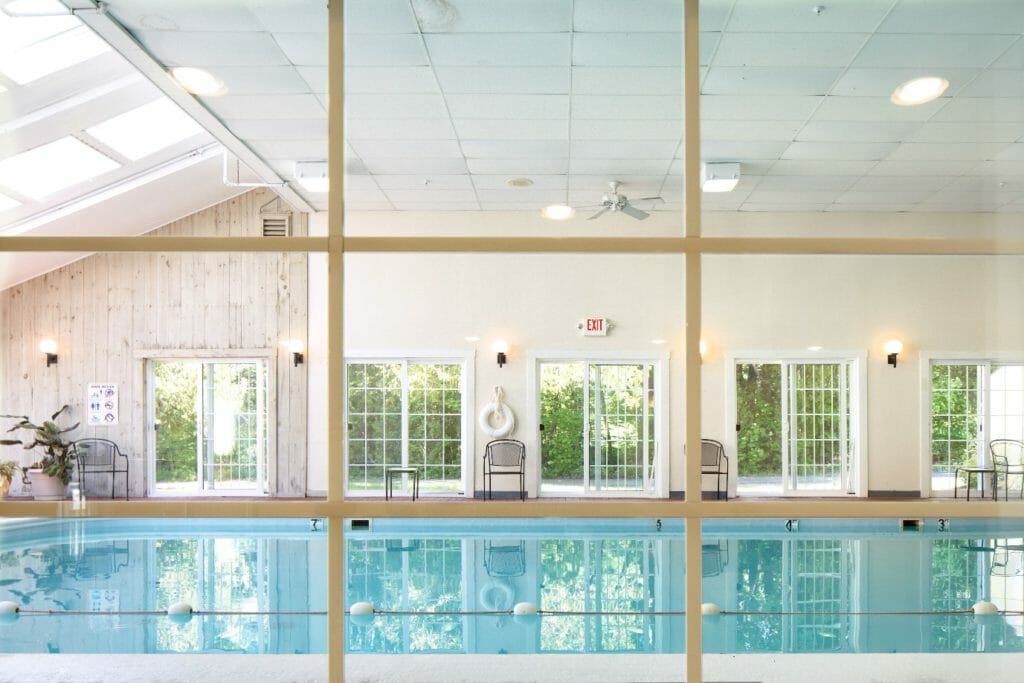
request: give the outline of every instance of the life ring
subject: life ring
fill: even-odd
[[[511,409],[508,405],[498,401],[494,401],[484,405],[479,414],[478,422],[480,430],[492,438],[501,438],[510,435],[513,431],[515,427],[515,417]],[[493,415],[497,415],[501,418],[501,422],[496,426],[492,424],[491,419]]]
[[[480,589],[478,604],[485,610],[490,611],[505,611],[511,609],[513,604],[515,595],[512,586],[505,582],[491,582]]]

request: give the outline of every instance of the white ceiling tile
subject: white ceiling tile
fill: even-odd
[[[974,160],[981,161],[995,157],[999,152],[1007,146],[1005,143],[902,143],[889,155],[888,159],[895,161],[940,160]]]
[[[572,159],[572,172],[594,175],[605,175],[612,179],[617,179],[619,174],[628,175],[648,175],[665,173],[672,161],[667,158],[663,160],[617,159]]]
[[[994,99],[958,97],[952,100],[935,115],[934,121],[1005,122],[1014,123],[1024,121],[1024,98],[1014,97],[998,98]]]
[[[463,174],[467,173],[466,161],[460,157],[456,158],[426,159],[428,158],[409,159],[393,158],[367,159],[363,160],[368,171],[376,175],[437,174]]]
[[[797,142],[790,144],[781,157],[785,159],[841,160],[879,160],[884,158],[898,146],[894,143],[853,143],[831,142]]]
[[[346,203],[350,205],[346,208],[353,208],[351,204],[365,204],[369,203],[378,204],[386,204],[388,201],[386,196],[381,190],[376,188],[366,189],[356,189],[346,186],[343,193]]]
[[[826,95],[843,70],[838,68],[796,67],[711,67],[701,86],[701,94],[718,95]]]
[[[455,139],[456,135],[449,120],[445,118],[423,119],[394,119],[369,118],[365,119],[346,120],[345,129],[346,138],[353,140],[391,140],[396,139],[429,140]]]
[[[404,93],[415,94],[440,92],[432,69],[428,66],[414,66],[410,67],[350,67],[345,70],[345,93]]]
[[[248,140],[247,144],[259,155],[265,159],[327,159],[328,145],[327,139],[319,140]]]
[[[860,203],[835,203],[826,207],[824,211],[838,213],[844,212],[859,213],[883,213],[906,212],[913,211],[916,205],[912,204],[888,204],[882,203],[878,204]]]
[[[1014,143],[1016,144],[1004,145],[1002,150],[997,153],[990,156],[991,159],[1003,161],[1024,161],[1024,143]]]
[[[811,176],[816,175],[860,176],[868,172],[875,167],[877,162],[869,161],[847,161],[794,160],[784,159],[776,162],[765,175]],[[746,173],[746,164],[740,167],[742,172]]]
[[[745,202],[741,207],[740,212],[773,212],[778,213],[801,212],[822,212],[827,210],[832,205],[826,202],[810,203],[797,203],[791,204],[769,203]]]
[[[950,191],[982,193],[988,194],[1024,192],[1024,177],[1003,179],[989,176],[963,176],[956,178],[952,178],[947,187]]]
[[[246,0],[245,4],[265,29],[273,33],[288,32],[328,32],[328,15],[326,3],[316,0]],[[346,29],[351,30],[349,19],[346,15]],[[351,8],[351,0],[346,3],[346,9]]]
[[[825,98],[820,107],[815,113],[815,120],[824,121],[923,121],[930,118],[949,101],[946,97],[918,106],[899,106],[892,103],[888,96],[884,97],[838,97],[830,96]]]
[[[701,135],[703,139],[716,140],[777,141],[791,141],[796,138],[798,132],[803,125],[803,121],[758,121],[754,120],[734,121],[702,120],[701,125]],[[682,126],[682,122],[678,122],[677,126]]]
[[[947,186],[957,178],[953,176],[903,176],[899,177],[870,175],[861,178],[850,188],[859,192],[890,192],[894,191],[915,192],[936,192]]]
[[[378,189],[378,184],[373,176],[365,175],[354,175],[346,173],[344,176],[344,187],[346,194],[350,191],[367,190],[374,190]],[[286,174],[291,176],[291,170]]]
[[[525,34],[503,33],[482,34],[432,34],[424,36],[434,66],[564,66],[569,67],[570,33]]]
[[[359,157],[380,159],[387,158],[443,158],[460,156],[459,144],[454,140],[385,140],[357,141],[353,140],[349,143]]]
[[[774,191],[762,190],[758,186],[747,199],[752,203],[771,205],[786,205],[797,206],[805,204],[818,205],[831,203],[840,193],[833,191],[817,191],[811,190],[789,191]]]
[[[645,120],[623,119],[612,120],[582,119],[573,122],[572,129],[572,137],[576,140],[672,140],[678,142],[683,137],[683,122],[679,120]]]
[[[490,140],[462,141],[462,148],[466,157],[472,159],[519,159],[542,158],[562,158],[568,156],[568,141],[530,141],[524,140],[508,141]]]
[[[551,119],[568,118],[569,97],[564,95],[453,94],[446,98],[452,117],[456,119]]]
[[[905,0],[901,3],[897,3],[879,27],[879,33],[988,33],[993,34],[1008,33],[1008,27],[1024,27],[1024,5],[1017,0],[987,0],[981,6],[970,0]]]
[[[788,32],[827,33],[872,32],[892,6],[892,0],[858,0],[854,2],[822,4],[823,10],[819,14],[810,10],[813,4],[802,0],[775,0],[768,2],[761,0],[738,0],[733,8],[726,26],[726,31],[779,33]]]
[[[248,140],[292,140],[327,139],[328,130],[327,119],[249,119],[227,120],[223,123],[238,137]]]
[[[316,93],[316,98],[321,104],[325,112],[329,110],[329,96],[325,93]]]
[[[482,174],[506,174],[510,176],[556,175],[567,174],[569,169],[569,162],[567,158],[557,159],[534,158],[529,160],[509,159],[469,159],[466,163],[471,173],[475,175]]]
[[[571,155],[573,159],[668,159],[674,156],[679,145],[679,140],[659,141],[636,140],[626,141],[605,140],[601,141],[573,141],[571,147]]]
[[[391,189],[384,191],[389,200],[396,203],[409,202],[443,203],[474,202],[477,198],[473,190],[458,190],[432,189],[420,189],[409,190],[399,189]]]
[[[264,27],[255,14],[247,8],[236,3],[212,2],[177,2],[170,8],[165,0],[113,0],[104,3],[104,10],[110,12],[122,24],[134,33],[165,28],[168,32],[181,31],[247,31],[262,31]]]
[[[574,35],[572,46],[572,64],[576,66],[643,66],[668,67],[682,65],[683,46],[681,33],[578,33]]]
[[[794,175],[774,175],[760,178],[757,189],[768,191],[828,191],[833,192],[844,191],[852,187],[857,180],[857,176],[819,175],[798,176]]]
[[[700,31],[709,31],[719,32],[724,30],[726,20],[733,10],[734,0],[703,0],[700,3]]]
[[[899,85],[922,75],[921,69],[916,67],[905,67],[901,68],[848,68],[836,83],[830,93],[832,95],[858,97],[890,97]],[[951,68],[943,68],[940,75],[951,83],[945,93],[946,97],[960,94],[965,85],[981,73],[981,69]]]
[[[827,141],[850,142],[898,142],[908,139],[922,125],[918,122],[904,122],[812,121],[800,130],[795,140],[816,142]]]
[[[456,119],[454,123],[459,138],[463,140],[564,140],[568,138],[569,132],[568,119],[534,119],[512,120],[486,119]]]
[[[712,32],[702,32],[700,35],[699,56],[699,66],[704,67],[711,63],[710,62],[716,51],[721,38],[722,33]]]
[[[528,177],[534,184],[526,188],[510,188],[517,190],[521,189],[538,190],[566,190],[569,176],[565,175],[549,175],[535,174]],[[478,174],[472,176],[472,184],[479,190],[510,189],[508,181],[511,177],[507,175],[486,175]]]
[[[415,34],[411,35],[401,34],[385,34],[383,35],[357,35],[347,36],[345,43],[345,58],[347,67],[360,66],[414,66],[430,64],[420,36]]]
[[[411,175],[378,175],[374,176],[379,187],[385,190],[456,190],[473,191],[473,185],[468,174],[460,175],[445,175],[425,176],[421,174],[413,174]]]
[[[574,94],[616,95],[621,94],[668,95],[683,93],[684,79],[681,67],[596,67],[572,66],[572,85]]]
[[[370,34],[415,33],[419,30],[409,0],[346,0],[344,17],[346,34]]]
[[[875,176],[907,177],[920,176],[956,176],[964,173],[975,166],[975,162],[961,160],[951,161],[947,160],[939,161],[893,161],[885,160],[878,163],[874,168],[869,171],[870,175]]]
[[[701,97],[702,118],[727,121],[746,120],[756,111],[760,121],[783,121],[806,120],[824,98],[811,96],[746,96],[706,95]]]
[[[621,183],[621,188],[632,192],[637,188],[644,188],[650,190],[659,191],[665,178],[664,173],[655,175],[619,175],[614,178]],[[569,179],[569,189],[575,191],[584,190],[599,193],[607,191],[608,177],[603,175],[593,175],[573,174]]]
[[[420,13],[421,28],[425,32],[465,32],[476,33],[499,32],[540,33],[569,32],[572,26],[570,0],[490,0],[486,2],[463,2],[453,3],[456,11],[454,21],[439,24],[431,22],[428,14]],[[414,1],[414,12],[417,6]]]
[[[274,38],[291,63],[296,65],[313,66],[326,66],[328,58],[327,33],[275,33]]]
[[[683,28],[682,0],[618,0],[614,3],[603,0],[575,0],[573,23],[576,31],[585,32],[605,32],[612,26],[623,33],[634,32],[659,32],[677,30],[681,35]]]
[[[908,140],[914,142],[1013,142],[1024,136],[1024,121],[1016,123],[934,122],[925,122]]]
[[[681,119],[683,112],[683,97],[675,96],[622,95],[618,96],[574,95],[572,99],[572,116],[577,119]]]
[[[972,207],[983,210],[992,209],[1016,199],[1020,196],[1018,192],[988,194],[971,191],[964,192],[944,190],[940,193],[934,194],[922,201],[922,205],[933,207],[937,205],[948,206],[958,206],[968,208]]]
[[[440,66],[436,68],[437,78],[446,93],[522,93],[545,94],[567,94],[569,90],[569,70],[566,66],[550,67],[464,67]]]
[[[819,67],[846,67],[861,48],[866,35],[858,33],[842,34],[758,33],[733,34],[726,32],[722,36],[712,63],[713,68],[719,66],[750,67],[805,67],[810,64]]]
[[[297,66],[296,70],[306,83],[311,91],[317,93],[326,93],[328,88],[328,70],[326,66],[319,67],[303,66]],[[346,90],[348,91],[348,83],[346,80]]]
[[[869,39],[852,64],[856,67],[918,67],[926,69],[949,67],[985,67],[1005,51],[1015,39],[1011,36],[985,35],[893,34],[875,34]]]
[[[288,60],[270,34],[253,32],[163,31],[146,30],[134,34],[148,51],[166,66],[196,66],[207,67],[230,66],[261,66],[288,65]]]
[[[503,203],[520,205],[523,209],[540,209],[547,205],[565,203],[567,194],[564,190],[544,190],[506,188],[504,189],[477,189],[477,195],[482,204],[495,203]]]
[[[901,205],[915,204],[922,201],[932,194],[932,190],[898,190],[881,192],[850,191],[842,194],[836,199],[836,203],[842,204]]]
[[[765,142],[751,141],[728,141],[703,139],[701,143],[701,159],[707,161],[740,161],[758,159],[779,159],[792,143],[785,141],[769,141]],[[680,147],[676,156],[681,156],[684,148]]]
[[[346,96],[346,114],[349,119],[382,118],[388,119],[409,118],[422,118],[435,119],[448,117],[444,101],[440,95],[430,94],[352,94]]]
[[[1024,69],[1024,41],[1019,40],[997,60],[990,67],[1000,69],[1014,69],[1019,70]]]
[[[394,202],[395,210],[404,211],[480,211],[479,205],[475,202],[447,203],[435,203],[420,201],[411,201],[407,202]]]
[[[1006,160],[992,160],[988,161],[984,161],[970,167],[968,175],[981,176],[1014,177],[1012,178],[1024,176],[1024,161]]]
[[[228,95],[212,98],[201,98],[205,105],[221,119],[318,119],[326,117],[326,112],[320,102],[314,95]]]
[[[308,84],[293,66],[267,66],[256,68],[251,67],[223,66],[216,69],[216,75],[223,81],[227,94],[242,95],[275,94],[286,94],[309,93],[310,89]]]
[[[684,161],[677,159],[673,159],[669,165],[668,174],[671,176],[681,176],[685,175]]]
[[[1019,98],[1024,97],[1024,70],[1017,69],[1013,70],[1006,70],[990,69],[981,72],[976,78],[956,94],[960,96],[969,97],[990,97],[994,98],[1009,97]]]

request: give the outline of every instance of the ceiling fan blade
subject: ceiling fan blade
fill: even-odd
[[[643,220],[649,217],[650,214],[644,211],[638,209],[627,203],[619,210],[623,213],[637,220]]]
[[[657,201],[664,202],[664,199],[660,196],[654,196],[650,197],[646,197],[635,199],[630,199],[629,202],[652,201]]]
[[[589,217],[588,220],[593,220],[598,218],[604,214],[609,211],[609,207],[605,206],[595,214]]]

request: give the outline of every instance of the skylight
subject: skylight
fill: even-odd
[[[0,193],[0,213],[8,210],[20,205],[20,202],[14,199]]]
[[[23,85],[87,60],[110,50],[109,46],[77,18],[72,16],[33,16],[13,18],[0,12],[0,72],[19,84]]]
[[[87,133],[131,160],[136,161],[150,154],[202,132],[203,129],[168,98],[163,97],[154,101],[116,116],[95,126],[86,129]]]
[[[102,154],[73,137],[69,136],[0,161],[0,184],[18,193],[39,201],[60,190],[95,177],[119,167],[117,162]]]

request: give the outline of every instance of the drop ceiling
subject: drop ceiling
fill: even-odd
[[[673,212],[682,207],[682,0],[347,0],[346,5],[346,207],[357,210],[404,211],[535,210],[547,204],[595,205],[609,180],[621,180],[624,194],[664,198],[643,208]],[[836,0],[823,4],[785,0],[709,0],[701,6],[702,157],[707,161],[740,161],[743,179],[733,192],[703,196],[706,209],[723,211],[1019,212],[1024,204],[1024,1],[990,0],[981,12],[973,0]],[[205,67],[225,81],[227,94],[200,100],[239,139],[317,209],[326,209],[326,195],[309,193],[294,183],[294,162],[327,158],[327,12],[324,0],[207,0],[201,1],[111,0],[106,7],[160,65]],[[942,75],[951,85],[939,100],[916,107],[897,107],[888,98],[899,83],[920,75]],[[509,187],[508,179],[531,178],[529,188]]]

